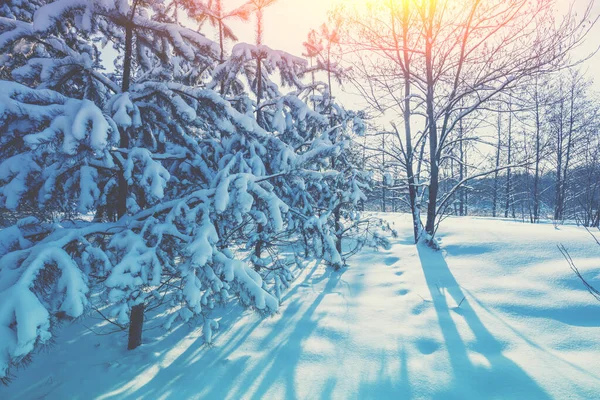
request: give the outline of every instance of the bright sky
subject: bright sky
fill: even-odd
[[[286,51],[295,55],[301,55],[304,50],[302,44],[306,39],[310,28],[317,28],[327,20],[327,13],[335,5],[344,0],[278,0],[275,4],[266,9],[264,18],[265,22],[264,43],[272,48]],[[231,25],[241,42],[253,43],[255,39],[254,29],[255,21],[253,17],[249,23],[234,22]],[[576,52],[575,57],[585,57],[600,46],[600,21],[590,33],[584,46]],[[596,79],[595,86],[600,92],[600,54],[596,54],[585,66],[590,76]],[[557,0],[558,9],[557,13],[565,13],[572,0]],[[573,0],[576,10],[583,12],[590,0]],[[224,6],[233,8],[242,4],[247,0],[223,0]],[[357,107],[359,102],[354,98],[347,95],[341,100],[351,107]],[[600,15],[600,0],[594,0],[593,15]],[[345,0],[355,2],[362,0]],[[356,104],[347,104],[348,101]]]
[[[264,19],[265,23],[264,44],[274,49],[283,50],[296,55],[301,55],[304,50],[302,43],[306,40],[309,29],[316,28],[327,21],[327,12],[341,0],[278,0],[276,3],[266,9]],[[254,43],[255,37],[254,28],[256,23],[253,17],[249,23],[235,23],[231,24],[236,34],[242,42]],[[235,7],[243,4],[246,0],[224,0],[224,7]]]
[[[299,55],[303,52],[302,42],[306,39],[308,31],[312,28],[317,28],[327,20],[327,13],[334,5],[345,1],[343,0],[278,0],[275,4],[267,8],[265,12],[265,35],[264,43],[273,48],[287,51]],[[254,39],[254,19],[247,23],[233,23],[232,26],[241,41],[253,43]],[[558,12],[565,12],[572,1],[574,1],[576,10],[583,12],[590,0],[557,0]],[[586,50],[596,48],[600,43],[600,23],[594,29],[587,41]],[[243,4],[247,0],[223,0],[224,6],[232,8]],[[600,0],[595,0],[593,8],[595,15],[600,15]],[[345,0],[350,2],[357,2],[362,0]],[[597,63],[600,63],[599,57]]]

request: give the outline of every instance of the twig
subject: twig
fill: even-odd
[[[599,291],[587,282],[578,269],[575,265],[570,255],[565,247],[562,244],[557,246],[561,252],[568,263],[570,267],[582,282],[586,288],[590,293],[596,300],[600,301],[600,291]]]
[[[583,228],[587,229],[586,230],[592,237],[596,242],[599,246],[600,245],[600,241],[590,230],[587,226]]]
[[[124,331],[126,328],[126,327],[121,325],[114,321],[113,321],[102,313],[96,306],[92,304],[91,307],[94,311],[95,311],[105,320],[110,323],[119,328],[120,331]],[[88,328],[89,329],[93,332],[95,333],[92,329]]]

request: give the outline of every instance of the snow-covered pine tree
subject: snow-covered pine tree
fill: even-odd
[[[187,2],[153,2],[109,0],[60,0],[52,2],[14,2],[0,9],[0,48],[4,55],[0,85],[0,210],[12,212],[18,221],[0,232],[0,380],[10,376],[9,368],[28,358],[37,347],[50,341],[56,318],[78,318],[91,305],[90,293],[98,293],[91,306],[124,330],[129,324],[129,348],[139,346],[143,321],[160,309],[168,329],[174,322],[196,320],[203,325],[207,342],[217,324],[210,318],[210,309],[235,297],[244,305],[268,314],[276,310],[281,291],[293,278],[292,267],[278,256],[297,241],[320,251],[311,251],[333,263],[339,258],[329,218],[321,197],[332,171],[330,161],[343,147],[331,141],[329,119],[306,105],[311,88],[299,80],[306,67],[304,61],[283,52],[272,51],[265,46],[237,45],[229,59],[216,68],[220,46],[179,23],[177,14]],[[265,61],[264,102],[257,102],[255,79],[248,65],[259,51]],[[271,268],[249,267],[243,248],[254,249],[260,239],[270,255]],[[285,85],[293,86],[291,93],[283,94],[269,76],[278,70]],[[106,59],[115,58],[115,71],[107,70]],[[260,106],[265,119],[259,124],[254,116]],[[213,90],[225,82],[223,95]],[[256,226],[263,226],[263,234],[256,235]],[[307,247],[295,254],[310,254]]]
[[[306,61],[282,51],[272,49],[265,45],[236,44],[232,50],[231,57],[215,69],[215,80],[224,82],[227,94],[236,108],[250,116],[256,116],[266,131],[273,137],[284,142],[288,148],[282,159],[265,164],[269,175],[274,175],[271,181],[274,191],[292,208],[288,214],[287,234],[283,236],[256,220],[255,234],[249,237],[249,245],[255,246],[253,261],[257,270],[273,262],[277,257],[273,252],[276,242],[301,240],[305,255],[313,244],[308,231],[313,235],[320,250],[316,253],[334,261],[339,257],[332,243],[328,224],[311,224],[309,231],[303,227],[309,221],[320,216],[312,193],[314,184],[322,185],[330,158],[339,154],[340,148],[329,140],[329,120],[306,105],[313,86],[304,84],[301,79],[307,70]],[[290,161],[294,156],[301,160],[301,168],[291,169]],[[261,87],[257,83],[257,59],[261,60]],[[295,235],[299,228],[303,232],[302,236]],[[275,81],[278,76],[280,84]],[[265,247],[268,254],[264,254]]]
[[[36,9],[31,24],[24,25],[5,19],[6,31],[3,46],[30,42],[34,53],[21,67],[12,70],[12,78],[31,87],[53,89],[73,98],[82,98],[104,109],[105,113],[112,116],[113,133],[118,132],[118,140],[104,160],[91,162],[84,157],[75,157],[79,176],[66,178],[67,190],[71,185],[82,194],[77,211],[96,210],[95,221],[113,220],[124,217],[128,212],[163,199],[165,182],[169,179],[169,173],[156,158],[172,158],[172,154],[159,156],[152,155],[182,148],[167,149],[167,144],[173,143],[179,147],[190,139],[178,123],[183,120],[187,123],[195,118],[194,110],[174,91],[162,84],[163,79],[182,84],[197,84],[202,78],[202,72],[213,62],[216,51],[215,44],[196,32],[181,26],[169,14],[172,4],[146,4],[135,0],[131,5],[121,1],[96,2],[59,0]],[[103,44],[112,43],[118,53],[117,68],[122,74],[103,74],[97,42]],[[57,138],[42,133],[30,139],[36,147],[54,149]],[[62,214],[69,214],[71,205],[63,202],[60,197],[44,193],[46,209],[50,208],[53,200]],[[67,176],[68,172],[56,171],[47,175],[44,190],[52,192],[57,178]],[[132,330],[131,348],[139,344],[141,327]],[[66,154],[79,155],[81,150],[75,144]],[[133,314],[143,312],[139,307],[135,306]],[[65,164],[58,159],[52,166]]]
[[[226,95],[238,110],[249,115],[256,115],[264,129],[287,144],[291,153],[308,161],[301,170],[290,171],[271,180],[276,193],[290,207],[287,235],[275,235],[262,227],[257,221],[256,235],[250,238],[249,243],[254,243],[254,263],[257,270],[273,262],[274,257],[272,250],[265,258],[262,251],[265,246],[273,247],[274,243],[285,241],[294,243],[294,249],[302,248],[305,255],[312,254],[322,257],[329,263],[338,267],[342,265],[341,246],[341,236],[356,230],[354,225],[343,228],[340,221],[341,217],[360,220],[359,215],[350,211],[364,196],[362,192],[367,188],[368,175],[356,168],[348,168],[347,159],[339,155],[351,146],[350,137],[364,134],[365,125],[359,114],[347,111],[331,101],[330,91],[327,83],[312,81],[304,84],[303,78],[316,69],[307,65],[306,61],[284,52],[272,49],[265,45],[239,44],[233,47],[231,57],[215,69],[214,86],[219,82],[224,83]],[[262,87],[257,84],[257,59],[261,60]],[[334,169],[334,163],[338,160],[347,166],[340,172]],[[268,172],[272,176],[280,165],[266,164]],[[334,213],[336,206],[340,217],[336,219]],[[257,107],[261,113],[252,114]]]
[[[0,118],[0,209],[15,214],[17,221],[0,233],[0,380],[10,376],[9,368],[28,358],[34,349],[50,340],[56,318],[78,318],[90,306],[123,330],[129,325],[129,349],[140,345],[143,319],[166,314],[165,328],[177,321],[195,320],[203,325],[208,343],[217,324],[211,317],[211,309],[235,297],[243,305],[269,315],[277,309],[281,292],[294,277],[292,264],[302,255],[316,255],[337,266],[341,259],[331,218],[333,182],[344,182],[350,171],[335,172],[331,160],[340,158],[346,141],[332,137],[331,113],[324,114],[327,85],[302,83],[301,78],[309,71],[304,60],[262,45],[235,45],[228,59],[216,66],[224,53],[217,44],[178,22],[178,11],[198,12],[184,1],[172,2],[58,0],[53,2],[14,2],[0,9],[0,48],[3,53]],[[363,123],[345,111],[334,129],[342,132],[350,119],[358,129]],[[284,93],[272,78],[277,72],[288,92]],[[256,59],[261,59],[261,85],[257,84]],[[114,70],[107,68],[106,59],[115,58]],[[320,109],[310,109],[308,101],[318,101]],[[363,185],[354,183],[355,194]],[[259,247],[268,257],[255,253]],[[254,269],[245,262],[252,258]]]
[[[0,205],[3,210],[27,210],[27,205],[39,204],[41,208],[54,195],[57,202],[61,199],[69,203],[72,209],[87,206],[89,200],[98,194],[97,184],[90,178],[92,167],[77,161],[89,157],[99,163],[107,162],[109,141],[114,140],[114,123],[105,117],[100,109],[92,102],[70,98],[48,89],[31,89],[17,83],[1,81],[1,94],[0,131],[2,155],[0,166]],[[53,221],[41,221],[31,216],[19,220],[16,224],[0,231],[0,380],[7,376],[9,366],[27,360],[34,347],[51,339],[52,319],[62,315],[73,318],[81,316],[88,303],[86,295],[89,289],[86,273],[75,261],[69,248],[77,238],[77,230],[66,229],[64,224]],[[44,141],[53,141],[51,146],[37,146]],[[80,153],[75,150],[81,147],[86,149]],[[100,223],[95,229],[101,231]]]
[[[355,253],[366,244],[377,246],[388,246],[388,241],[378,233],[378,228],[391,231],[390,227],[380,219],[363,216],[358,210],[359,203],[367,199],[364,192],[370,190],[371,173],[358,167],[361,163],[357,154],[360,148],[355,138],[364,136],[367,128],[366,117],[362,111],[357,112],[346,109],[336,102],[333,93],[334,82],[341,86],[348,72],[340,66],[338,46],[339,39],[338,30],[339,22],[334,21],[332,28],[323,23],[319,30],[311,30],[304,45],[306,49],[305,55],[311,59],[310,73],[312,77],[313,89],[309,103],[313,105],[314,110],[327,117],[329,124],[329,140],[342,148],[338,156],[331,158],[330,165],[334,173],[327,174],[327,180],[321,191],[321,204],[330,216],[332,229],[335,234],[335,247],[341,256],[338,267],[345,263],[345,258]],[[343,255],[343,237],[353,237],[353,242]],[[315,80],[315,73],[325,74],[326,80],[323,84]]]

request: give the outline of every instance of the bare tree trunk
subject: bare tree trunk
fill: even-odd
[[[535,168],[533,188],[533,213],[531,221],[533,223],[539,222],[539,206],[540,202],[539,197],[540,165],[541,161],[541,132],[540,109],[540,104],[537,79],[535,85],[535,122],[536,126],[535,139],[536,143],[535,152]]]
[[[363,170],[366,170],[367,165],[366,160],[366,136],[365,134],[363,141],[363,149],[362,162],[362,166]],[[361,211],[364,212],[365,210],[365,200],[361,198],[360,203]]]
[[[391,210],[392,212],[396,212],[396,194],[397,196],[396,189],[393,188],[396,186],[396,182],[395,178],[392,182],[392,188],[390,189],[391,195]]]
[[[492,215],[494,218],[497,216],[497,212],[499,177],[500,158],[501,152],[501,113],[502,112],[498,111],[497,126],[497,144],[496,151],[495,170],[494,177],[493,200],[493,206]]]
[[[507,164],[511,166],[512,160],[512,98],[509,99],[508,122],[508,127],[507,150]],[[507,170],[505,192],[505,204],[504,217],[508,218],[509,213],[509,209],[512,203],[511,186],[511,169],[510,166]],[[514,205],[513,203],[512,208],[513,212],[512,215],[513,219],[515,218]]]
[[[468,203],[469,205],[469,194],[468,189],[463,187],[464,201],[464,216],[468,216],[469,214]],[[468,152],[465,148],[464,155],[464,177],[468,176],[468,172],[469,168],[468,163]]]
[[[573,81],[570,92],[569,120],[569,124],[567,138],[564,168],[562,175],[562,184],[561,186],[559,216],[561,220],[564,219],[565,203],[568,184],[568,175],[571,158],[571,151],[573,144],[573,135],[575,118],[574,115],[575,89],[576,81]]]
[[[435,225],[437,206],[437,198],[439,187],[439,168],[437,156],[437,130],[433,108],[433,94],[428,92],[427,99],[427,113],[429,122],[429,139],[430,161],[430,181],[428,195],[428,201],[426,227],[425,228],[428,234],[432,236],[435,234]]]
[[[382,167],[382,212],[386,212],[386,199],[387,195],[386,190],[385,167],[385,153],[386,147],[385,136],[385,132],[383,132],[382,135],[382,164],[381,169]]]
[[[439,184],[438,134],[434,106],[434,92],[433,53],[432,55],[434,37],[433,32],[436,1],[430,1],[429,6],[429,13],[427,17],[427,23],[425,37],[426,84],[427,88],[426,97],[426,115],[428,127],[430,168],[430,181],[428,195],[428,202],[426,226],[426,232],[433,237],[435,234],[435,230],[437,211],[437,200]]]
[[[556,177],[555,200],[554,220],[558,221],[562,219],[561,212],[562,204],[562,190],[563,182],[562,178],[563,162],[564,132],[564,107],[563,86],[563,82],[561,78],[560,82],[559,101],[559,112],[557,117],[555,116],[557,130],[556,135]]]
[[[446,188],[443,190],[447,193],[452,187],[454,183],[454,180],[456,176],[455,171],[455,162],[454,158],[450,158],[450,171],[449,176],[446,182]],[[457,207],[454,201],[452,204],[454,207],[454,215],[457,215]]]
[[[413,226],[413,236],[416,244],[418,240],[421,226],[420,211],[417,207],[417,189],[413,165],[414,156],[413,151],[411,125],[411,105],[410,101],[411,91],[411,73],[408,37],[409,27],[409,4],[406,0],[403,5],[402,35],[403,51],[402,58],[403,62],[404,86],[404,105],[403,114],[405,134],[406,153],[405,157],[406,169],[409,193],[409,201],[411,210]],[[393,25],[394,37],[397,51],[398,51],[398,42],[394,23]],[[392,17],[393,21],[394,10],[391,7]],[[400,54],[397,52],[398,59],[400,59]]]
[[[462,119],[459,123],[459,162],[459,181],[463,181],[465,174],[465,165],[466,161],[465,157],[463,124]],[[461,189],[460,187],[459,206],[459,216],[466,216],[466,190],[463,186]]]

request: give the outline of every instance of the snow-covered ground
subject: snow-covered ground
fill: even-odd
[[[586,278],[600,286],[600,249],[585,230],[572,226],[558,227],[472,218],[450,218],[443,223],[440,235],[443,252],[412,245],[409,216],[388,214],[385,218],[394,222],[399,234],[388,251],[366,251],[352,259],[350,267],[338,273],[311,262],[287,294],[279,314],[263,321],[255,314],[238,309],[223,317],[212,347],[204,347],[200,329],[181,326],[160,342],[158,329],[145,332],[146,344],[134,351],[125,351],[125,335],[96,336],[87,329],[91,319],[64,327],[55,346],[38,355],[27,369],[18,371],[12,386],[0,388],[1,399],[110,399],[133,398],[286,399],[371,398],[508,399],[592,399],[600,397],[600,304],[590,295],[570,269],[556,246],[563,243]]]

